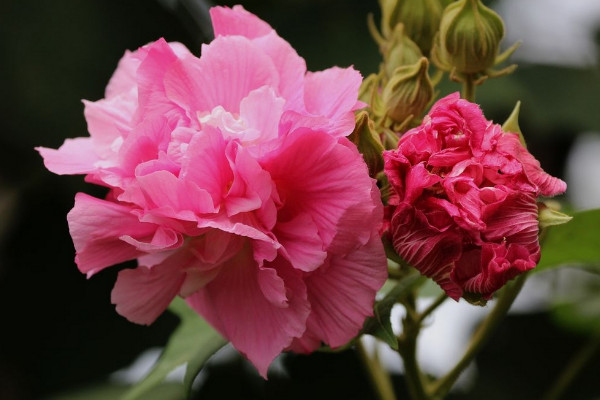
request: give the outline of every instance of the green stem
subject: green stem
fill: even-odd
[[[462,358],[451,371],[437,381],[432,387],[433,398],[440,399],[446,396],[460,375],[471,362],[483,347],[493,332],[505,316],[521,289],[528,274],[521,274],[512,285],[505,287],[499,297],[495,306],[482,323],[474,334],[469,345]]]
[[[463,82],[463,86],[462,97],[467,100],[471,102],[475,102],[475,82],[474,78],[471,74],[467,74]]]
[[[596,331],[566,365],[557,379],[552,386],[546,393],[543,398],[545,400],[559,400],[574,379],[600,347],[600,331]]]
[[[445,301],[448,297],[444,291],[429,307],[428,307],[422,312],[420,313],[419,317],[419,321],[420,323],[436,309]]]
[[[403,359],[404,367],[404,374],[409,392],[411,396],[412,400],[430,400],[425,390],[424,377],[418,365],[417,356],[417,339],[420,333],[421,323],[420,315],[416,311],[414,295],[410,295],[403,303],[406,310],[406,315],[403,321],[403,333],[398,339],[398,352]]]
[[[356,349],[367,371],[370,380],[380,400],[396,400],[392,383],[389,374],[381,365],[376,352],[374,357],[370,357],[359,338],[356,342]]]

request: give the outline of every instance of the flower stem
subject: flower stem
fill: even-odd
[[[471,102],[475,102],[475,83],[474,76],[468,73],[464,79],[463,84],[462,97],[467,100]]]
[[[482,323],[474,334],[469,345],[462,358],[446,375],[438,380],[432,387],[433,398],[440,399],[444,397],[450,390],[460,375],[471,362],[485,344],[508,311],[521,289],[528,274],[521,274],[512,285],[505,287],[499,297],[495,306]]]
[[[421,322],[428,316],[444,302],[448,297],[444,291],[431,305],[424,310],[424,311],[419,314],[419,322]]]
[[[380,400],[396,400],[392,383],[389,374],[381,365],[377,356],[377,353],[372,357],[368,354],[364,346],[359,338],[356,342],[356,349],[366,369],[372,384]]]
[[[417,356],[417,339],[419,335],[421,327],[421,317],[416,311],[414,294],[406,299],[403,303],[406,310],[406,315],[403,320],[403,331],[402,335],[398,337],[398,352],[402,358],[404,363],[404,373],[408,389],[411,396],[412,400],[429,400],[429,396],[426,394],[423,374],[418,365]]]
[[[577,353],[572,357],[550,389],[546,392],[543,398],[545,400],[558,400],[564,393],[574,379],[600,347],[600,329],[594,333]]]

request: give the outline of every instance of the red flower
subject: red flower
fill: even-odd
[[[463,99],[456,93],[437,101],[420,126],[409,131],[399,140],[398,149],[384,152],[385,172],[393,189],[389,202],[386,225],[397,253],[424,275],[435,280],[453,299],[458,300],[465,292],[479,294],[487,300],[509,280],[521,273],[535,267],[540,257],[536,198],[540,195],[551,196],[562,193],[567,189],[564,182],[545,173],[538,162],[521,144],[516,134],[502,131],[500,126],[486,120],[478,106]]]

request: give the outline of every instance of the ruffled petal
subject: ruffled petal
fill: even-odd
[[[552,196],[564,193],[566,190],[566,183],[563,181],[546,173],[542,168],[538,160],[522,146],[517,135],[511,133],[507,133],[502,136],[498,142],[498,149],[514,156],[522,163],[526,174],[530,181],[537,186],[539,195],[548,196]]]
[[[202,315],[225,337],[254,364],[262,376],[266,378],[268,366],[277,355],[292,342],[292,338],[301,336],[306,328],[306,320],[310,311],[306,293],[306,288],[300,277],[285,260],[279,258],[273,263],[267,263],[264,268],[259,268],[253,258],[251,250],[247,249],[240,252],[224,266],[219,275],[204,288],[187,298],[189,305]],[[285,299],[283,302],[282,291],[285,287]]]
[[[318,233],[318,229],[309,214],[301,213],[296,216],[292,220],[278,223],[273,233],[277,238],[278,242],[282,245],[282,252],[294,267],[303,271],[309,272],[314,270],[322,265],[327,255],[326,251],[323,247],[323,243],[319,237]]]
[[[323,132],[297,131],[290,135],[282,146],[262,163],[277,185],[277,189],[283,206],[279,211],[278,221],[290,220],[300,213],[308,213],[318,228],[320,237],[326,248],[331,243],[337,231],[337,224],[349,208],[365,199],[371,199],[372,180],[368,176],[366,164],[356,149],[345,145],[346,139],[339,141]]]
[[[362,81],[362,78],[359,72],[350,67],[345,69],[335,67],[319,72],[310,73],[306,74],[304,99],[306,110],[311,114],[317,116],[324,116],[330,118],[335,122],[330,133],[334,136],[344,136],[349,134],[353,130],[355,123],[353,111],[361,105],[357,101],[358,90]]]
[[[88,278],[99,271],[109,266],[139,257],[143,253],[130,244],[123,241],[121,237],[125,236],[140,239],[148,238],[149,242],[159,226],[153,224],[140,222],[138,218],[133,214],[130,207],[109,201],[101,200],[79,192],[75,198],[75,206],[67,216],[70,232],[75,246],[76,254],[75,260],[80,271],[87,274]]]
[[[451,298],[458,300],[462,294],[462,290],[450,277],[454,262],[462,255],[462,237],[457,233],[451,230],[440,231],[430,224],[423,213],[402,202],[395,210],[391,222],[391,232],[394,248],[399,255],[411,265],[418,269],[422,274],[431,278],[442,287]]]
[[[178,293],[184,281],[185,277],[182,267],[190,256],[184,251],[179,251],[159,264],[149,268],[141,266],[134,269],[126,269],[119,272],[115,285],[111,293],[111,302],[116,305],[117,312],[132,322],[148,325],[155,321],[158,316],[163,313]]]
[[[201,59],[191,56],[174,63],[165,77],[164,84],[168,97],[183,108],[195,113],[208,113],[216,107],[221,105],[226,111],[237,114],[240,112],[240,103],[251,91],[264,86],[278,87],[279,81],[278,74],[270,58],[258,49],[249,39],[238,36],[225,37],[221,35],[208,45],[203,46]]]
[[[387,278],[387,262],[379,235],[374,234],[366,245],[346,255],[331,256],[324,267],[317,270],[306,278],[306,283],[308,290],[308,298],[312,307],[312,311],[307,322],[307,331],[304,336],[294,342],[291,349],[301,352],[309,352],[314,350],[323,342],[334,348],[344,345],[354,337],[362,327],[366,317],[372,315],[375,295]]]

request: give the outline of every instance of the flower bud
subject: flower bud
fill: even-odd
[[[370,174],[370,176],[375,177],[379,172],[383,170],[383,159],[382,155],[384,148],[380,138],[375,129],[373,122],[366,111],[361,111],[356,117],[356,123],[354,131],[347,138],[354,143],[363,157],[368,167]]]
[[[439,33],[436,39],[433,51],[433,58],[440,69],[450,70],[454,69],[457,73],[470,74],[481,73],[492,67],[495,63],[498,55],[499,44],[504,34],[504,28],[502,20],[495,12],[482,4],[480,0],[459,0],[445,8],[441,20]]]
[[[440,0],[380,0],[380,4],[382,9],[382,30],[385,37],[389,37],[393,32],[395,27],[399,22],[405,25],[405,34],[409,36],[419,47],[424,54],[428,54],[432,47],[435,34],[438,31],[443,8]]]
[[[412,116],[414,118],[421,115],[433,97],[433,86],[428,74],[428,68],[429,64],[427,58],[423,57],[418,61],[411,65],[398,67],[389,81],[383,89],[382,98],[385,105],[387,116],[397,123],[402,123]]]
[[[396,68],[400,66],[411,65],[420,60],[423,55],[418,45],[407,36],[403,24],[397,24],[394,29],[389,39],[382,50],[386,78],[391,78]]]

